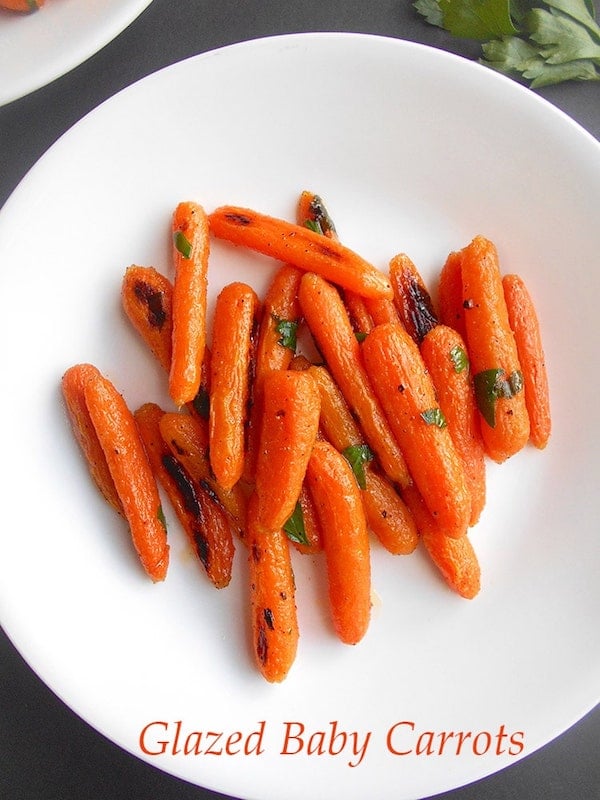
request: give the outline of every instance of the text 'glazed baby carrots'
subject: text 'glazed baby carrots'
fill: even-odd
[[[469,524],[471,509],[470,498],[463,466],[453,443],[437,401],[434,388],[416,344],[402,326],[386,324],[376,327],[362,345],[363,358],[369,375],[395,435],[403,450],[412,478],[421,492],[431,513],[448,535],[456,537],[464,535]]]
[[[104,455],[124,516],[128,522],[134,547],[147,574],[156,582],[165,579],[169,560],[169,547],[167,543],[166,528],[156,481],[133,416],[122,397],[111,382],[95,368],[86,365],[83,383],[83,397],[89,417]],[[71,370],[71,376],[79,367],[75,366]]]
[[[193,401],[199,389],[206,337],[207,274],[210,244],[208,220],[204,210],[199,204],[192,202],[181,202],[173,213],[172,228],[173,243],[172,248],[175,273],[173,296],[173,324],[172,359],[169,378],[169,392],[174,403],[179,407]]]
[[[323,236],[305,227],[247,209],[233,206],[217,208],[210,216],[210,228],[215,237],[226,240],[236,245],[241,245],[290,264],[302,270],[316,272],[331,281],[364,296],[391,296],[391,287],[385,275],[353,251],[333,239],[325,240]]]

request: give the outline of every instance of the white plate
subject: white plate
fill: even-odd
[[[19,98],[49,83],[80,64],[107,44],[121,32],[150,4],[151,0],[48,0],[41,10],[30,14],[15,13],[0,8],[0,106]]]
[[[106,736],[158,768],[205,787],[244,798],[415,798],[457,787],[515,762],[558,735],[597,703],[599,683],[598,429],[594,405],[599,394],[598,346],[600,146],[573,122],[528,91],[478,65],[412,43],[360,35],[310,34],[260,40],[206,54],[161,71],[114,97],[69,131],[26,177],[0,214],[3,368],[3,445],[9,470],[3,487],[1,619],[9,635],[37,673],[65,702]],[[247,634],[244,554],[238,547],[234,581],[228,590],[212,591],[172,521],[172,566],[165,584],[153,586],[140,572],[122,525],[92,488],[62,411],[58,382],[66,367],[91,360],[115,382],[133,408],[145,400],[164,401],[164,378],[120,312],[119,289],[124,268],[135,261],[168,271],[169,219],[178,200],[193,198],[208,208],[231,202],[290,217],[303,187],[323,194],[345,242],[384,269],[395,252],[405,250],[432,284],[447,253],[480,232],[497,242],[504,270],[522,273],[536,299],[545,337],[553,401],[555,432],[545,453],[527,449],[502,467],[489,466],[489,502],[472,537],[483,566],[483,592],[471,603],[449,592],[421,553],[397,559],[373,547],[374,586],[378,599],[367,639],[352,649],[335,641],[328,622],[320,561],[296,557],[301,642],[297,662],[283,686],[267,685],[253,667]],[[174,754],[191,731],[252,734],[264,722],[263,753]],[[210,274],[212,296],[234,277],[264,288],[273,266],[215,244]],[[331,732],[335,721],[338,732],[357,732],[359,744],[370,734],[360,765],[341,735],[319,756],[317,731]],[[149,738],[170,741],[166,755],[142,754],[139,732],[154,721]],[[283,746],[287,723],[292,734],[304,726],[303,750],[297,738]],[[442,755],[417,752],[431,737],[436,753],[448,733]]]

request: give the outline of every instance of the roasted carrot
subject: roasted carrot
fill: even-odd
[[[166,528],[157,485],[132,413],[113,384],[98,371],[90,371],[86,376],[83,391],[86,406],[101,446],[131,532],[132,540],[146,573],[156,582],[165,579],[169,560],[169,547],[167,543]]]
[[[392,296],[389,280],[382,272],[351,250],[332,238],[325,242],[323,236],[303,226],[265,215],[248,209],[231,206],[225,206],[214,211],[210,216],[210,227],[214,236],[257,251],[306,271],[316,272],[340,286],[365,296]]]
[[[314,554],[322,551],[322,537],[320,525],[312,495],[304,481],[300,494],[296,510],[292,516],[286,523],[284,529],[290,540],[296,549],[303,554]],[[294,529],[295,517],[297,513],[300,515],[302,530],[302,535],[298,536],[293,533]]]
[[[316,232],[329,238],[336,239],[338,238],[335,225],[321,197],[315,193],[307,190],[303,190],[300,195],[297,207],[297,218],[298,224],[311,228]]]
[[[287,370],[276,370],[265,375],[263,383],[263,413],[259,448],[256,463],[255,486],[258,499],[258,517],[261,525],[271,530],[281,529],[293,513],[301,491],[307,462],[318,432],[320,403],[318,390],[311,376],[306,373]]]
[[[451,537],[429,532],[425,532],[422,537],[423,544],[431,559],[450,588],[465,599],[472,599],[479,593],[481,584],[481,571],[480,564],[470,538],[466,535],[458,539]]]
[[[62,392],[74,435],[84,455],[93,479],[104,498],[119,514],[123,514],[123,508],[105,457],[104,452],[89,414],[84,395],[84,388],[87,382],[98,375],[98,369],[92,365],[83,363],[72,366],[64,374],[62,380]]]
[[[523,376],[514,335],[510,327],[497,252],[493,243],[481,236],[477,236],[462,251],[461,267],[468,351],[472,367],[476,398],[482,421],[481,430],[487,454],[496,462],[502,462],[523,448],[529,439],[530,427],[523,388]]]
[[[430,294],[424,282],[413,261],[403,252],[393,257],[390,263],[390,279],[394,292],[394,301],[402,323],[415,342],[420,343],[427,332],[433,327],[439,323]]]
[[[457,330],[465,341],[467,340],[466,326],[464,317],[465,313],[462,282],[462,251],[453,251],[448,255],[440,273],[437,300],[439,321],[444,324]]]
[[[30,12],[35,11],[44,6],[45,0],[0,0],[0,7],[15,11],[24,12]]]
[[[341,298],[336,288],[316,274],[308,273],[302,278],[299,293],[300,304],[306,321],[313,337],[345,399],[360,425],[367,443],[376,455],[385,473],[394,481],[403,486],[410,481],[404,457],[391,431],[361,360],[359,346]]]
[[[209,427],[209,448],[211,467],[218,483],[226,490],[230,490],[242,476],[244,468],[246,426],[249,414],[250,383],[250,370],[254,334],[256,329],[259,300],[253,289],[245,283],[235,282],[225,286],[217,297],[213,320],[210,390]]]
[[[400,323],[401,319],[393,300],[386,298],[365,298],[365,306],[374,326],[386,323]]]
[[[485,504],[486,496],[486,479],[485,454],[470,370],[466,344],[458,332],[447,326],[439,324],[432,328],[422,339],[420,350],[424,362],[434,386],[440,408],[447,422],[449,432],[464,466],[471,502],[470,525],[474,525],[478,520]]]
[[[126,271],[122,281],[121,294],[122,305],[127,317],[166,372],[170,371],[172,352],[172,302],[173,288],[171,282],[154,268],[131,265]]]
[[[203,419],[179,412],[168,412],[163,415],[159,422],[161,434],[168,447],[194,481],[204,488],[226,511],[237,535],[243,540],[244,536],[246,509],[246,496],[239,484],[226,491],[215,479],[210,466],[208,450],[208,423]]]
[[[175,273],[173,299],[172,359],[169,376],[169,392],[175,404],[180,407],[193,400],[198,392],[206,338],[207,276],[209,251],[209,224],[204,209],[195,202],[182,202],[175,209],[172,222],[173,245],[172,249]]]
[[[146,403],[134,412],[134,417],[155,476],[164,489],[186,535],[212,583],[218,588],[223,588],[229,584],[231,578],[234,547],[230,522],[223,509],[203,487],[194,481],[163,440],[160,430],[160,421],[165,412],[156,403]]]
[[[548,380],[539,321],[534,303],[523,279],[514,273],[503,276],[503,286],[510,326],[514,334],[519,358],[523,374],[525,399],[530,422],[530,440],[535,447],[542,449],[546,447],[551,433],[551,417]]]
[[[256,348],[256,352],[252,404],[247,432],[246,477],[249,481],[253,479],[260,427],[259,422],[262,412],[262,381],[265,374],[274,369],[286,369],[296,352],[297,331],[300,320],[300,309],[297,296],[302,271],[284,264],[275,274],[262,301],[262,312]]]
[[[252,638],[256,663],[263,677],[270,682],[280,682],[285,679],[295,660],[298,645],[299,633],[295,597],[295,584],[288,540],[281,529],[270,530],[260,523],[258,508],[258,497],[254,493],[249,497],[248,510],[248,555]]]
[[[463,465],[454,445],[436,397],[434,388],[416,343],[402,326],[387,324],[376,327],[362,345],[362,353],[368,373],[395,435],[403,451],[411,476],[422,494],[429,509],[448,535],[456,537],[464,535],[470,520],[470,498]]]
[[[339,388],[326,368],[320,365],[307,365],[307,369],[314,379],[319,389],[321,401],[320,426],[325,437],[350,463],[362,492],[363,503],[369,529],[373,532],[388,551],[394,554],[410,554],[417,545],[416,527],[409,511],[391,482],[373,467],[371,451],[364,444],[362,435]]]
[[[368,531],[359,488],[348,462],[332,445],[324,441],[315,443],[308,465],[306,476],[320,519],[327,567],[329,601],[334,628],[341,641],[347,644],[357,644],[364,636],[369,626],[371,606],[371,570]]]

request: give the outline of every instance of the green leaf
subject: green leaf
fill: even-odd
[[[309,229],[318,234],[323,235],[323,231],[320,224],[318,220],[307,219],[304,223],[304,226]]]
[[[443,15],[437,0],[415,0],[417,1],[413,4],[415,8],[422,16],[424,16],[427,22],[438,27],[443,27],[444,24]]]
[[[163,510],[162,505],[159,505],[157,515],[157,517],[159,521],[165,530],[166,532],[167,528],[167,523],[165,515]]]
[[[352,445],[346,448],[342,451],[342,455],[346,458],[350,465],[356,478],[359,487],[364,490],[366,487],[365,465],[372,460],[374,456],[368,445],[364,444]]]
[[[514,396],[523,390],[523,377],[521,371],[514,371],[507,378],[505,370],[500,368],[481,371],[474,376],[474,387],[476,402],[479,410],[483,417],[490,427],[495,427],[496,417],[496,408],[497,400],[502,397],[509,398]]]
[[[436,407],[436,408],[429,409],[421,413],[420,415],[427,425],[434,425],[437,427],[442,428],[446,427],[447,423],[445,416],[441,410],[441,409]]]
[[[574,61],[592,59],[600,61],[600,42],[590,34],[589,30],[572,18],[557,11],[548,12],[542,9],[534,9],[528,17],[528,23],[530,31],[530,38],[540,46],[540,52],[544,57],[547,64],[565,64]]]
[[[306,545],[309,544],[305,528],[302,508],[299,501],[296,504],[294,511],[288,520],[284,525],[283,528],[288,538],[293,542]]]
[[[510,0],[439,0],[439,4],[443,17],[443,27],[455,36],[483,41],[517,33],[510,12]]]
[[[595,19],[595,9],[592,0],[587,1],[585,0],[546,0],[545,5],[560,12],[572,18],[580,23],[589,30],[592,35],[600,40],[600,28]]]
[[[191,255],[192,251],[192,245],[186,237],[181,231],[175,231],[173,238],[174,244],[177,250],[182,254],[184,258],[189,259]]]
[[[280,345],[289,349],[295,353],[297,345],[297,337],[298,321],[282,319],[273,314],[272,317],[276,324],[276,330],[280,335],[281,338],[277,341]]]
[[[449,355],[450,359],[457,374],[469,369],[469,362],[467,354],[464,348],[460,345],[456,345],[450,350]]]
[[[356,340],[360,343],[362,343],[367,337],[368,335],[369,334],[363,331],[355,331],[354,335],[355,335]]]

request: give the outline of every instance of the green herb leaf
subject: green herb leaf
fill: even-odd
[[[360,488],[364,490],[366,487],[366,482],[365,465],[373,459],[374,455],[370,448],[364,443],[359,445],[352,445],[346,448],[342,451],[342,455],[346,458],[350,465]]]
[[[176,231],[173,236],[174,245],[178,251],[182,254],[184,258],[189,259],[192,253],[192,245],[186,237],[181,231]]]
[[[446,427],[447,423],[445,416],[440,408],[433,408],[425,411],[420,415],[425,422],[429,425],[434,425],[437,427],[442,428]]]
[[[439,0],[439,4],[443,17],[444,28],[455,36],[483,41],[517,33],[511,18],[509,0]]]
[[[272,317],[276,324],[276,331],[280,334],[281,338],[277,341],[280,345],[289,349],[295,353],[297,345],[297,337],[298,321],[286,320],[280,318],[273,314]]]
[[[158,511],[157,513],[157,517],[159,521],[162,525],[166,532],[167,528],[167,523],[162,506],[163,505],[159,505]]]
[[[304,223],[304,226],[309,229],[318,234],[323,235],[323,231],[320,224],[318,220],[307,219]]]
[[[457,374],[469,369],[469,362],[467,354],[464,348],[459,345],[455,345],[450,351],[449,355],[455,371]]]
[[[361,343],[367,338],[368,334],[368,333],[361,331],[355,331],[354,335],[355,335],[356,340],[360,343]]]
[[[414,6],[419,13],[424,17],[428,23],[438,27],[444,27],[444,20],[442,11],[437,0],[416,0]]]
[[[490,427],[495,427],[496,419],[496,403],[500,397],[509,398],[514,396],[523,390],[523,377],[521,371],[514,371],[507,377],[504,369],[489,369],[474,375],[474,387],[476,402],[479,410]]]
[[[293,542],[306,545],[309,544],[305,528],[302,508],[299,501],[296,504],[294,511],[288,520],[284,525],[283,528],[288,538]]]
[[[314,220],[319,230],[319,232],[325,235],[336,233],[336,229],[332,219],[321,197],[315,194],[310,204],[310,210],[314,216]]]

